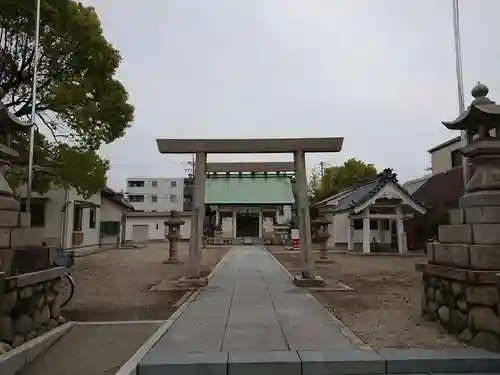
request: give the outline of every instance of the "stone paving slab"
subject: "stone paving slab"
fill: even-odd
[[[301,360],[303,374],[312,375],[327,375],[331,374],[342,375],[351,375],[386,374],[386,362],[382,357],[373,351],[351,350],[338,350],[336,351],[299,351],[298,354]]]
[[[187,353],[181,352],[169,352],[165,353],[155,352],[144,357],[139,366],[139,375],[153,375],[164,374],[175,375],[179,374],[186,375],[227,375],[228,353],[220,352]]]
[[[279,374],[294,375],[302,375],[301,361],[296,351],[272,351],[250,352],[229,352],[227,375],[275,375]]]

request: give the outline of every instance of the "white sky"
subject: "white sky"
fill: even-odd
[[[316,154],[308,156],[308,166],[312,167],[321,160],[336,165],[352,157],[375,164],[378,169],[392,167],[403,181],[422,175],[431,164],[427,149],[459,134],[445,129],[439,121],[455,119],[458,111],[453,38],[452,0],[150,0],[142,2],[129,0],[87,0],[98,10],[106,37],[120,51],[123,58],[117,77],[125,84],[135,109],[135,121],[124,138],[104,147],[102,153],[112,161],[107,183],[114,189],[124,189],[126,177],[138,176],[153,177],[184,176],[190,155],[160,155],[156,146],[156,138],[279,137],[301,137],[341,136],[345,138],[343,151],[337,154]],[[471,101],[470,91],[478,79],[489,86],[492,101],[500,96],[500,0],[460,0],[461,27],[466,103]],[[209,155],[209,161],[292,160],[292,155]]]

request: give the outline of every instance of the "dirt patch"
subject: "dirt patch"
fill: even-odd
[[[316,266],[317,272],[331,287],[341,282],[351,287],[355,291],[315,291],[311,292],[323,305],[329,309],[362,340],[376,348],[394,347],[399,348],[417,347],[424,348],[455,347],[464,345],[448,334],[438,324],[423,320],[420,315],[420,305],[422,289],[420,274],[414,271],[415,262],[424,260],[424,258],[402,258],[395,256],[362,256],[342,254],[330,254],[333,264],[320,264]],[[298,273],[300,269],[300,258],[298,254],[275,254],[276,258],[293,274]]]
[[[136,320],[161,320],[168,319],[175,309],[173,306],[185,292],[175,290],[161,291],[150,291],[151,287],[169,279],[174,283],[178,278],[187,274],[187,264],[188,250],[187,245],[181,244],[179,251],[179,257],[185,263],[172,265],[162,263],[168,256],[168,246],[162,243],[139,249],[123,249],[109,250],[77,259],[71,272],[76,284],[76,296],[63,310],[63,315],[66,319],[81,321]],[[211,270],[220,260],[229,249],[220,247],[203,249],[202,269]]]

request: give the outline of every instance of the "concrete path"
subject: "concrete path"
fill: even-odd
[[[142,323],[138,322],[119,324],[111,324],[108,322],[100,324],[77,324],[59,340],[53,344],[50,348],[21,371],[19,375],[101,375],[114,374],[141,346],[159,327],[162,323]]]
[[[457,350],[393,349],[378,353],[358,340],[345,326],[325,309],[306,291],[296,287],[274,257],[262,247],[232,247],[206,288],[192,301],[161,338],[140,362],[137,368],[137,375],[274,375],[278,374],[297,375],[350,375],[428,373],[464,373],[497,372],[500,367],[500,355],[470,348]]]
[[[240,247],[231,249],[225,262],[211,279],[209,285],[186,310],[167,332],[155,349],[161,351],[202,352],[211,351],[273,351],[355,349],[355,347],[340,330],[345,327],[304,290],[296,287],[272,255],[260,247]]]
[[[196,361],[221,359],[227,353],[257,353],[261,356],[270,352],[282,362],[296,361],[300,367],[297,351],[359,351],[358,347],[344,335],[345,326],[325,309],[306,291],[295,286],[275,258],[264,249],[256,246],[232,248],[208,285],[173,324],[162,338],[145,357],[139,366],[140,374],[153,374],[154,365],[166,364],[171,356],[177,363],[181,356],[194,357],[189,353],[195,353]]]

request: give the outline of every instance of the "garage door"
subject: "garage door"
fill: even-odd
[[[148,242],[148,230],[149,229],[148,225],[133,225],[132,230],[132,241],[138,243]]]

